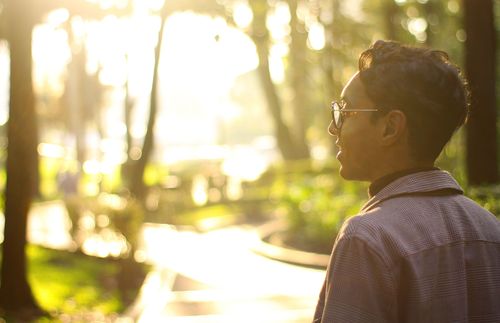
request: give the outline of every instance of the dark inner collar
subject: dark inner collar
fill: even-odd
[[[374,196],[390,183],[399,178],[407,175],[424,171],[439,170],[439,168],[435,167],[427,166],[429,167],[420,167],[408,169],[389,174],[382,177],[374,181],[369,187],[368,193],[370,198]]]

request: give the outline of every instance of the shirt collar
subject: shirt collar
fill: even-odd
[[[431,166],[421,167],[412,168],[400,171],[386,175],[376,180],[370,185],[368,191],[370,199],[379,192],[385,187],[392,182],[397,179],[404,176],[424,171],[439,170],[439,168]]]
[[[437,169],[438,170],[432,170],[416,172],[401,176],[391,182],[385,186],[365,203],[361,210],[363,214],[383,201],[399,196],[410,195],[435,194],[439,192],[446,192],[446,194],[463,194],[463,190],[453,177],[448,172]]]

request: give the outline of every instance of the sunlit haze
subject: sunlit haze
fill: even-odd
[[[255,138],[273,135],[257,76],[251,76],[259,64],[254,44],[245,33],[228,25],[224,19],[206,16],[190,12],[172,14],[166,21],[159,70],[159,109],[155,132],[156,152],[153,158],[168,162],[177,160],[207,157],[207,149],[200,152],[196,147],[239,142],[232,132],[232,121],[249,117],[261,122],[253,131]],[[145,135],[149,109],[155,47],[160,26],[160,18],[147,12],[143,5],[136,5],[133,14],[125,18],[109,16],[101,20],[84,20],[78,17],[70,17],[66,9],[57,9],[48,14],[44,23],[37,25],[33,32],[34,89],[37,94],[47,97],[41,108],[48,109],[62,100],[68,75],[67,69],[74,59],[72,54],[85,53],[86,71],[89,75],[96,75],[105,92],[99,104],[103,107],[100,117],[104,125],[104,138],[99,138],[94,127],[90,127],[86,139],[89,146],[102,151],[103,163],[120,164],[126,159],[124,141],[126,129],[124,115],[125,86],[134,104],[130,133],[139,141]],[[75,158],[75,141],[62,133],[47,131],[42,134],[41,141],[63,145],[66,150],[66,157]],[[282,58],[287,52],[273,50],[271,56],[272,73],[278,82],[284,79]],[[236,23],[242,27],[247,26],[253,17],[247,6],[236,7]],[[245,88],[244,96],[253,96],[252,105],[233,97],[238,88]],[[8,69],[8,49],[3,43],[0,47],[0,64]],[[2,124],[6,122],[8,101],[0,102],[0,120]],[[8,78],[4,77],[0,81],[1,91],[8,91]],[[162,3],[149,2],[149,7],[160,8]],[[216,158],[222,156],[213,149],[208,154]],[[47,145],[38,151],[51,153]],[[88,156],[98,156],[90,152]]]

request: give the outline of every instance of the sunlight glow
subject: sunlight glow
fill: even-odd
[[[98,20],[89,20],[71,16],[66,9],[52,11],[41,24],[35,26],[33,34],[34,83],[36,92],[51,98],[44,108],[51,112],[66,102],[62,99],[68,85],[72,89],[85,86],[76,74],[81,68],[75,64],[68,67],[75,57],[85,63],[85,71],[81,72],[84,80],[88,78],[91,87],[100,87],[93,92],[98,96],[89,111],[99,111],[96,120],[86,120],[84,141],[88,148],[86,161],[82,165],[84,172],[94,178],[114,172],[117,165],[125,161],[127,148],[125,142],[126,130],[123,108],[126,96],[133,103],[130,131],[133,141],[131,156],[134,160],[141,156],[140,143],[146,132],[153,70],[153,59],[160,23],[158,15],[150,10],[163,6],[163,0],[135,1],[132,14],[126,17],[110,15]],[[191,12],[171,14],[166,20],[159,69],[159,107],[155,132],[156,150],[163,152],[156,155],[163,163],[188,159],[221,159],[229,155],[222,144],[235,130],[234,124],[249,116],[259,116],[255,112],[249,113],[247,104],[235,100],[232,92],[236,84],[250,92],[259,87],[255,71],[259,64],[256,48],[250,37],[243,32],[231,26],[221,17],[212,17]],[[283,61],[288,51],[290,13],[287,4],[281,3],[276,8],[271,19],[281,31],[277,35],[281,38],[273,47],[270,56],[272,75],[275,81],[282,82],[285,77]],[[69,156],[63,147],[67,146],[73,156],[77,152],[75,133],[66,133],[61,129],[54,129],[43,142],[57,142],[59,146],[39,146],[40,154],[60,158]],[[239,27],[250,26],[253,17],[247,2],[242,0],[234,8]],[[95,196],[99,191],[99,186],[90,180],[82,183],[81,190]],[[104,6],[116,6],[120,1],[95,1]],[[211,199],[216,199],[221,192],[204,192]],[[262,135],[267,135],[269,121],[265,119]],[[250,104],[260,104],[264,101],[259,97]],[[199,202],[206,198],[197,192]],[[269,118],[262,107],[263,118]],[[175,152],[167,150],[173,145]],[[186,149],[176,149],[184,145]]]
[[[427,20],[423,18],[419,17],[420,18],[413,18],[409,20],[408,25],[408,29],[415,37],[418,41],[423,42],[427,39],[427,37],[426,30],[428,26]]]
[[[27,238],[29,242],[46,246],[46,247],[63,250],[72,246],[72,240],[68,231],[71,225],[66,209],[60,205],[61,202],[49,202],[41,203],[46,211],[44,212],[35,213],[35,208],[31,208],[28,217],[28,221]]]
[[[208,200],[208,183],[207,178],[201,175],[196,175],[193,179],[191,194],[194,202],[197,206],[201,206],[206,204]]]
[[[101,140],[100,149],[102,153],[104,161],[109,165],[104,167],[110,167],[112,168],[126,161],[127,158],[126,153],[126,145],[123,141],[115,139],[105,138]]]
[[[340,9],[343,14],[349,17],[355,21],[360,22],[364,21],[365,17],[362,6],[363,4],[363,0],[351,0],[349,1],[342,1],[341,4]]]
[[[133,0],[134,2],[134,6],[135,8],[146,9],[157,11],[159,11],[162,7],[164,3],[167,0]]]
[[[82,191],[84,195],[91,196],[95,196],[99,194],[100,190],[99,184],[95,181],[89,181],[85,183],[84,183],[82,187]]]
[[[105,258],[110,256],[114,257],[118,257],[127,253],[130,248],[125,238],[122,234],[115,232],[109,229],[102,229],[98,234],[94,234],[89,237],[83,242],[82,249],[85,254],[90,255],[96,256],[101,258]]]
[[[126,199],[115,194],[109,194],[101,193],[98,198],[99,202],[110,207],[115,210],[122,210],[126,207],[127,203]]]
[[[233,9],[233,18],[235,22],[238,27],[244,29],[248,27],[249,27],[252,22],[253,18],[253,13],[251,9],[247,3],[239,2],[237,3],[236,3]]]
[[[96,219],[96,223],[98,227],[103,228],[104,228],[110,225],[110,221],[109,216],[108,216],[105,214],[99,214]]]
[[[456,33],[456,37],[459,42],[465,42],[467,38],[467,35],[464,29],[459,29]]]
[[[65,157],[66,153],[64,147],[63,147],[59,145],[47,143],[40,143],[38,146],[37,150],[39,155],[44,157],[55,158],[61,158]]]
[[[282,267],[287,265],[273,261],[269,261],[255,254],[250,250],[256,242],[257,237],[255,232],[248,231],[242,228],[229,227],[213,235],[211,233],[201,234],[191,231],[178,231],[173,228],[157,225],[147,225],[143,230],[144,244],[148,260],[158,259],[162,266],[182,273],[188,277],[212,286],[222,292],[238,295],[237,291],[245,291],[243,295],[253,295],[262,297],[279,294],[288,296],[309,294],[316,300],[317,291],[324,278],[324,272],[320,270],[305,269],[297,266],[294,270],[286,272],[294,277],[295,284],[289,284],[291,278],[283,274]],[[165,248],[166,245],[175,246],[183,246],[183,248]],[[241,281],[241,274],[248,278]],[[259,284],[254,283],[258,277]]]
[[[255,150],[243,148],[234,151],[232,155],[223,162],[222,166],[222,170],[225,175],[232,177],[239,178],[246,181],[253,181],[259,178],[262,174],[269,166],[265,159],[258,155]]]
[[[285,67],[283,61],[284,56],[288,53],[289,47],[282,43],[274,44],[270,49],[269,60],[269,66],[270,72],[273,82],[279,84],[284,82],[285,78]]]
[[[458,1],[456,0],[449,0],[447,4],[447,8],[449,12],[453,14],[457,14],[458,13],[460,9],[460,5]]]
[[[100,164],[98,160],[88,160],[83,163],[83,169],[85,173],[95,175],[100,174]]]
[[[86,26],[86,23],[81,16],[75,16],[70,19],[70,26],[69,30],[70,30],[73,36],[73,42],[74,43],[69,46],[75,47],[79,47],[81,46],[85,36],[86,30],[85,31]]]
[[[47,16],[47,23],[53,27],[56,27],[60,25],[68,20],[70,15],[68,10],[65,8],[60,8],[50,12]]]
[[[291,19],[291,16],[289,7],[287,3],[283,1],[277,2],[277,3],[275,7],[273,16],[278,24],[289,24]]]
[[[134,253],[134,257],[135,261],[140,262],[138,263],[143,263],[145,262],[147,258],[146,257],[146,253],[142,250],[138,250]]]
[[[428,26],[427,21],[423,18],[414,18],[416,19],[411,19],[408,24],[408,28],[411,33],[415,35],[419,34],[420,33],[425,32]]]
[[[89,2],[94,3],[98,3],[101,9],[108,9],[114,7],[122,8],[126,7],[127,3],[127,0],[86,0]]]
[[[55,97],[60,97],[64,90],[64,80],[63,76],[67,65],[71,59],[71,53],[68,44],[68,35],[66,31],[52,27],[49,25],[45,24],[43,25],[36,25],[33,30],[32,53],[34,65],[33,72],[33,83],[35,92],[40,93],[49,93]]]
[[[324,48],[325,46],[325,31],[324,27],[321,23],[317,22],[315,22],[309,26],[308,41],[308,45],[311,49],[316,50],[320,50]]]
[[[86,44],[88,55],[88,62],[90,71],[100,70],[99,77],[101,84],[112,86],[124,86],[127,77],[127,73],[125,55],[130,40],[128,31],[130,30],[126,20],[118,18],[114,16],[107,16],[102,21],[87,23],[86,29],[88,30],[88,34]]]
[[[241,179],[237,177],[228,177],[228,180],[226,188],[226,194],[229,200],[237,200],[243,197],[243,192]]]
[[[80,217],[78,221],[78,226],[84,230],[87,231],[91,231],[95,229],[96,225],[95,217],[93,213],[89,211],[85,211]]]
[[[408,8],[406,10],[406,15],[410,18],[418,18],[420,16],[419,9],[417,7],[413,6],[408,6]]]

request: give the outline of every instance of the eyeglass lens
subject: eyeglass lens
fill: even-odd
[[[336,127],[339,128],[340,128],[342,121],[342,114],[340,110],[342,109],[342,107],[339,103],[335,102],[332,105],[332,118]]]

